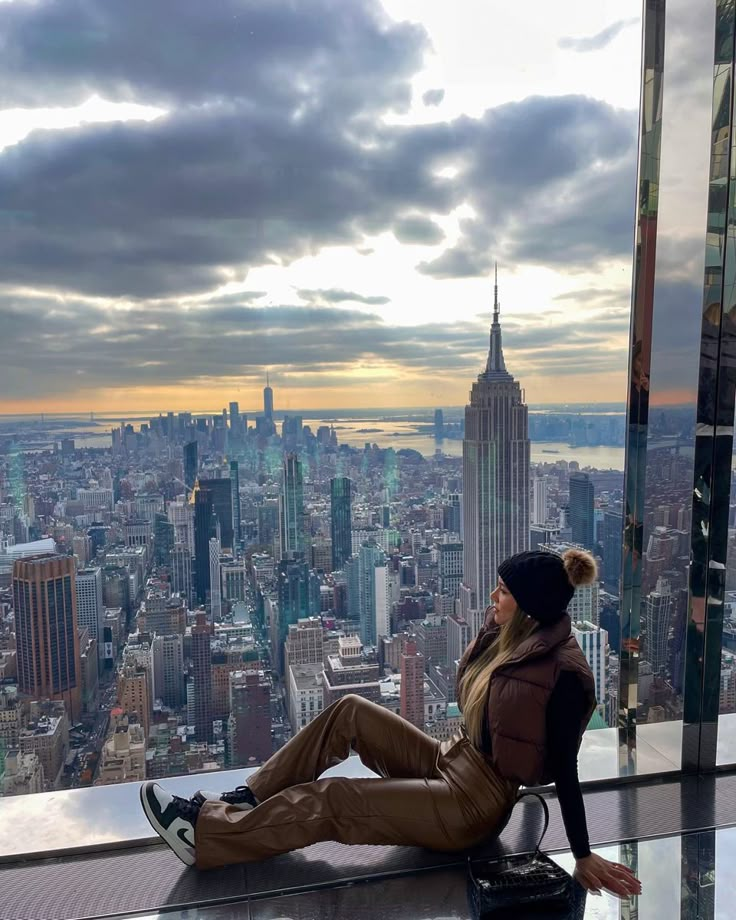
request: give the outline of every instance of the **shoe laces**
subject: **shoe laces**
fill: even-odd
[[[223,793],[221,797],[226,803],[242,801],[243,800],[250,801],[252,797],[252,793],[250,789],[247,785],[236,786],[236,788],[230,792]]]
[[[174,803],[181,817],[194,825],[196,822],[200,809],[200,805],[192,800],[177,796],[173,796]]]

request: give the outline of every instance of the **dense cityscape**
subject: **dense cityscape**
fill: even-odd
[[[506,556],[533,546],[558,554],[573,544],[591,549],[599,559],[599,581],[577,590],[570,609],[573,630],[595,674],[598,703],[589,730],[617,725],[620,585],[624,528],[623,471],[586,469],[554,456],[542,464],[530,462],[529,416],[520,385],[505,366],[496,290],[487,362],[473,385],[462,426],[463,458],[445,455],[443,410],[434,413],[435,455],[366,443],[362,449],[342,444],[331,424],[311,429],[300,416],[286,414],[277,428],[274,389],[266,384],[261,412],[242,414],[236,401],[214,417],[175,412],[112,429],[110,448],[80,448],[67,436],[51,449],[22,452],[4,443],[0,487],[0,789],[4,795],[163,777],[260,764],[327,705],[351,692],[393,710],[436,739],[448,738],[460,727],[454,680],[458,660],[483,621],[497,566]],[[691,463],[680,450],[688,422],[675,412],[653,420],[652,499],[645,526],[638,719],[657,722],[680,717]],[[736,710],[733,655],[724,652],[721,709]]]

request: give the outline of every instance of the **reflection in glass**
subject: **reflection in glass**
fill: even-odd
[[[643,497],[649,398],[652,287],[655,260],[661,130],[662,83],[664,60],[664,1],[647,3],[644,23],[643,76],[641,106],[641,135],[633,292],[630,381],[627,415],[628,420],[625,471],[625,503],[621,610],[620,687],[619,718],[620,772],[633,773],[636,769],[635,758],[639,645],[639,613],[641,578]]]
[[[683,766],[687,769],[707,769],[715,765],[718,716],[721,699],[721,647],[725,598],[731,468],[733,448],[733,420],[736,373],[734,326],[731,316],[734,308],[733,185],[734,175],[732,113],[734,50],[734,3],[721,0],[717,5],[713,91],[713,117],[705,276],[702,312],[700,368],[693,500],[692,561],[690,576],[691,603],[686,662],[685,726],[683,745]]]
[[[714,275],[720,280],[720,305],[714,296],[705,298],[703,324],[711,333],[716,356],[717,377],[708,407],[709,441],[704,447],[711,446],[713,475],[715,492],[711,510],[711,560],[708,571],[705,640],[705,680],[703,714],[707,726],[701,746],[705,751],[709,763],[733,762],[735,755],[727,753],[733,733],[733,717],[719,718],[719,713],[732,714],[736,711],[736,692],[734,594],[736,575],[735,535],[733,530],[732,495],[734,393],[736,389],[736,248],[734,244],[734,159],[733,112],[727,107],[733,103],[724,90],[723,107],[723,163],[718,199],[719,209],[710,220],[720,219],[721,233],[709,234],[709,262],[715,265]],[[729,87],[733,86],[733,69],[735,33],[733,4],[722,4],[720,9],[717,53],[729,68]],[[727,123],[731,134],[724,129]]]
[[[715,873],[716,831],[709,831],[702,833],[682,836],[682,895],[681,916],[683,920],[712,920],[715,913]]]
[[[662,4],[652,1],[646,4],[637,241],[635,257],[627,443],[626,508],[622,581],[621,701],[619,715],[619,767],[622,775],[647,772],[636,752],[643,740],[656,745],[658,723],[673,722],[678,734],[675,745],[682,750],[681,723],[685,706],[692,705],[685,720],[699,714],[702,677],[691,665],[696,644],[687,629],[694,622],[690,602],[690,557],[701,532],[702,517],[693,504],[693,483],[701,469],[696,470],[696,414],[706,382],[698,373],[698,350],[692,346],[701,339],[706,226],[710,173],[722,168],[723,148],[721,135],[713,132],[710,117],[714,87],[713,44],[716,5],[695,6],[683,0]],[[716,93],[729,93],[730,82],[716,67]],[[674,767],[689,766],[693,758],[676,753]],[[710,497],[710,471],[701,494]],[[715,108],[729,123],[730,111]]]

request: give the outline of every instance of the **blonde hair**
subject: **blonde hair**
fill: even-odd
[[[501,627],[499,635],[483,653],[467,667],[459,686],[458,702],[463,714],[463,719],[469,739],[477,747],[481,747],[484,720],[486,715],[487,697],[489,682],[494,671],[509,659],[520,643],[530,636],[539,625],[536,620],[528,616],[517,605],[517,610],[509,621]]]

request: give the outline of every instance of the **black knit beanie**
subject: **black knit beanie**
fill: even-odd
[[[578,585],[592,582],[597,574],[596,564],[592,555],[581,549],[569,549],[561,557],[554,552],[540,551],[526,551],[507,558],[498,568],[498,574],[503,580],[521,609],[545,626],[555,623],[564,615]]]

